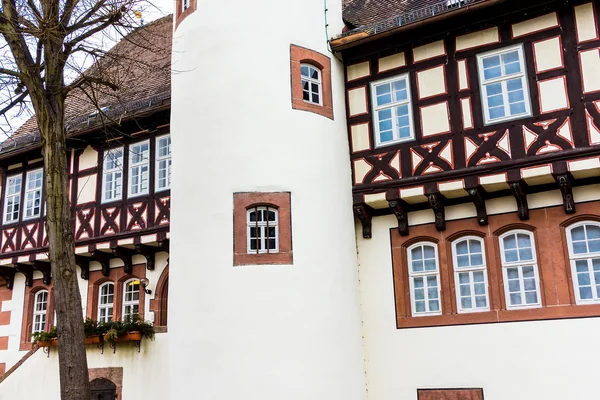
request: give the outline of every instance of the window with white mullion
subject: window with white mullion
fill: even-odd
[[[457,308],[459,312],[470,312],[485,311],[489,310],[488,282],[487,275],[485,253],[483,239],[476,237],[468,237],[458,239],[452,243],[452,248],[455,276],[455,282],[457,302]]]
[[[381,146],[414,139],[414,135],[412,115],[412,107],[410,93],[410,85],[407,73],[403,75],[381,81],[375,82],[371,84],[371,90],[373,109],[373,114],[375,129],[375,141],[377,146]]]
[[[102,200],[102,202],[108,202],[122,199],[123,163],[123,147],[121,147],[105,151],[103,166]]]
[[[532,115],[528,88],[523,48],[521,44],[477,55],[481,92],[481,96],[485,119],[485,123],[488,124],[525,117]]]
[[[6,189],[4,207],[4,223],[9,223],[18,221],[21,203],[21,193],[22,176],[21,174],[8,177],[6,181]]]
[[[100,286],[99,290],[98,311],[98,322],[105,323],[113,321],[114,299],[114,284],[111,282],[107,282]]]
[[[251,254],[268,253],[276,253],[279,251],[278,228],[278,209],[271,207],[253,207],[248,210],[247,215],[247,252]]]
[[[37,292],[34,298],[33,316],[32,325],[32,333],[45,331],[47,319],[48,297],[48,290],[42,290]]]
[[[587,221],[571,225],[567,230],[567,237],[574,290],[577,304],[585,304],[600,303],[600,223]]]
[[[420,242],[408,248],[409,281],[412,313],[413,316],[434,315],[441,315],[440,281],[437,245],[429,242]]]
[[[131,279],[124,283],[123,300],[123,308],[122,317],[123,321],[130,321],[138,317],[139,313],[140,287],[140,283],[139,279]]]
[[[301,80],[303,92],[303,101],[317,105],[322,105],[322,87],[321,70],[313,65],[307,64],[301,64]]]
[[[25,197],[25,211],[23,219],[29,219],[39,217],[41,213],[41,200],[42,196],[43,174],[42,168],[37,170],[28,172],[26,176]]]
[[[526,308],[537,307],[541,306],[541,301],[538,269],[535,248],[534,238],[532,233],[524,230],[517,230],[508,232],[500,237],[501,254],[506,304],[508,309]]]
[[[133,144],[129,146],[129,173],[128,196],[133,197],[148,194],[149,190],[148,184],[149,180],[149,141],[145,141],[139,143]]]
[[[156,170],[155,174],[156,176],[155,191],[169,190],[171,183],[171,169],[172,165],[171,144],[171,139],[170,135],[165,135],[156,138]]]

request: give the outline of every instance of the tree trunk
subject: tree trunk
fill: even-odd
[[[74,238],[72,224],[72,214],[69,196],[69,181],[67,163],[66,134],[64,126],[64,97],[50,95],[38,103],[36,113],[42,140],[46,182],[46,231],[49,242],[49,257],[52,269],[55,305],[57,318],[58,348],[61,395],[61,400],[90,400],[89,380],[86,353],[81,298],[77,275],[74,248]]]

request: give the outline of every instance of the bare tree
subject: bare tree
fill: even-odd
[[[118,124],[118,117],[104,112],[103,104],[119,102],[123,92],[121,84],[131,78],[131,74],[148,74],[139,65],[153,70],[160,63],[144,62],[140,54],[156,50],[156,38],[146,38],[141,30],[138,34],[126,35],[140,26],[139,13],[153,5],[142,0],[1,0],[0,21],[0,50],[0,116],[4,118],[4,127],[11,122],[8,116],[31,110],[39,134],[45,169],[46,197],[47,210],[46,227],[54,287],[57,321],[61,398],[65,400],[82,400],[90,398],[81,302],[76,267],[71,206],[69,200],[65,114],[67,98],[86,98],[89,104],[98,109],[102,122]],[[119,46],[107,50],[119,36],[136,41],[137,52],[119,53]]]

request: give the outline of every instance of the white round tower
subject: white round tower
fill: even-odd
[[[198,0],[197,9],[185,17],[175,30],[173,50],[172,105],[173,168],[169,316],[170,399],[357,400],[365,398],[356,254],[344,93],[343,65],[328,51],[324,0]],[[252,258],[234,266],[234,241],[247,239],[234,235],[234,211],[245,219],[246,211],[235,210],[234,193],[289,193],[292,210],[280,210],[280,235],[285,234],[284,219],[291,212],[292,263],[253,265]],[[292,87],[297,76],[291,72],[291,44],[329,57],[334,118],[292,108]],[[342,32],[341,0],[329,0],[328,9],[329,32]],[[323,76],[324,95],[329,90]]]

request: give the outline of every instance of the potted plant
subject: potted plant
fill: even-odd
[[[43,347],[58,346],[58,341],[57,336],[56,327],[53,327],[50,331],[46,332],[47,331],[40,331],[32,333],[32,338],[34,342],[38,344],[39,347]]]
[[[152,324],[143,320],[136,315],[135,315],[123,321],[115,321],[99,324],[98,328],[102,332],[104,341],[111,343],[119,342],[134,341],[139,342],[143,338],[154,339],[154,328]]]

